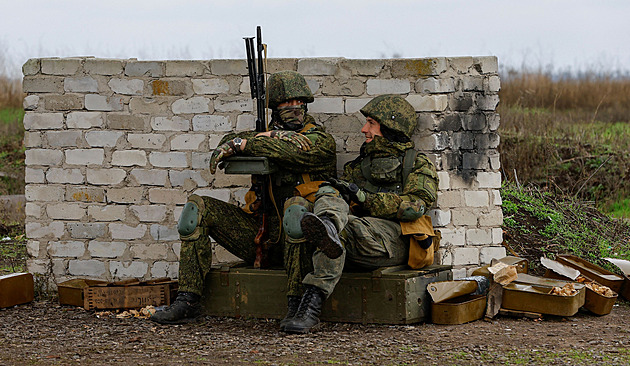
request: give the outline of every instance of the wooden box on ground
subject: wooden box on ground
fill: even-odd
[[[27,303],[33,301],[34,295],[34,282],[32,274],[28,273],[14,273],[12,274],[4,275],[0,276],[0,308],[4,308]]]
[[[173,281],[167,278],[162,278],[149,281],[128,280],[110,283],[105,281],[82,279],[74,279],[58,284],[59,303],[63,305],[71,305],[83,307],[87,310],[98,309],[124,309],[139,308],[151,305],[155,306],[164,305],[169,305],[177,290],[177,281]]]
[[[430,299],[426,290],[427,283],[449,280],[453,277],[450,266],[434,265],[418,270],[403,269],[407,266],[385,267],[372,272],[356,273],[344,273],[331,296],[325,301],[321,319],[325,321],[396,324],[410,324],[429,319]],[[287,311],[286,285],[287,278],[284,270],[276,269],[257,270],[242,264],[237,264],[214,269],[208,275],[204,292],[204,306],[206,315],[237,317],[268,318],[282,319]]]
[[[462,324],[480,319],[484,316],[486,309],[486,295],[473,295],[469,294],[466,295],[447,300],[437,303],[432,303],[431,312],[432,322],[436,324]]]

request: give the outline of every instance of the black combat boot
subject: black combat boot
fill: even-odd
[[[314,243],[326,256],[334,260],[343,254],[343,247],[339,238],[337,229],[329,217],[325,216],[319,217],[312,213],[306,212],[303,216],[300,223],[304,236],[310,243]]]
[[[162,310],[158,311],[149,318],[152,321],[162,324],[182,324],[195,321],[201,314],[200,296],[194,293],[188,292],[178,292],[176,299],[171,305]]]
[[[297,312],[299,305],[301,301],[301,297],[297,296],[288,296],[288,310],[286,315],[285,318],[280,321],[280,326],[281,330],[284,330],[285,325],[291,320],[292,320]]]
[[[323,302],[325,299],[325,295],[318,287],[307,285],[306,290],[302,298],[296,314],[293,318],[287,322],[283,330],[288,333],[299,333],[301,334],[308,333],[312,328],[320,323],[319,316],[321,312]]]

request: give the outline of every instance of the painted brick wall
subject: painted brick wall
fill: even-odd
[[[245,60],[175,61],[146,61],[90,58],[32,59],[24,64],[26,173],[26,225],[30,272],[52,274],[56,282],[77,276],[112,280],[131,277],[143,278],[177,276],[180,244],[175,224],[188,195],[196,193],[235,203],[242,203],[250,177],[208,173],[209,154],[226,132],[254,129],[255,106],[249,95],[249,84]],[[437,207],[429,212],[444,238],[437,258],[441,263],[455,265],[454,276],[464,276],[474,267],[506,254],[502,244],[502,220],[498,144],[499,117],[496,110],[500,85],[496,57],[460,57],[452,58],[353,60],[341,58],[273,59],[268,62],[268,71],[296,70],[305,76],[316,98],[308,110],[337,139],[338,167],[355,157],[365,137],[359,132],[364,120],[358,110],[377,94],[392,93],[404,95],[418,113],[419,125],[414,137],[417,147],[429,155],[438,168],[440,181]],[[220,262],[234,259],[224,249],[215,247],[215,261]]]

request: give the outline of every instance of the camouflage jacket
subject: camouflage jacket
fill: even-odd
[[[422,153],[418,153],[403,187],[402,165],[380,176],[384,186],[390,186],[395,181],[400,189],[392,190],[384,189],[379,192],[374,193],[370,183],[366,177],[365,171],[362,167],[362,162],[369,157],[373,168],[378,161],[400,161],[405,154],[406,150],[415,148],[413,142],[403,143],[392,142],[377,135],[371,142],[362,144],[360,155],[355,160],[345,164],[342,179],[356,184],[370,193],[360,210],[356,213],[360,215],[377,217],[391,220],[408,221],[414,220],[418,216],[409,215],[410,209],[412,213],[415,207],[421,205],[428,209],[435,203],[437,195],[438,179],[435,165]],[[393,167],[397,164],[389,165]]]

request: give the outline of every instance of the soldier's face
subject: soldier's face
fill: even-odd
[[[374,136],[383,136],[381,132],[380,124],[375,120],[370,117],[368,117],[367,116],[365,125],[362,127],[361,132],[365,135],[367,144],[373,140]]]
[[[295,99],[289,99],[288,101],[278,104],[277,108],[279,109],[283,107],[294,106],[302,105],[304,104],[301,100]]]

